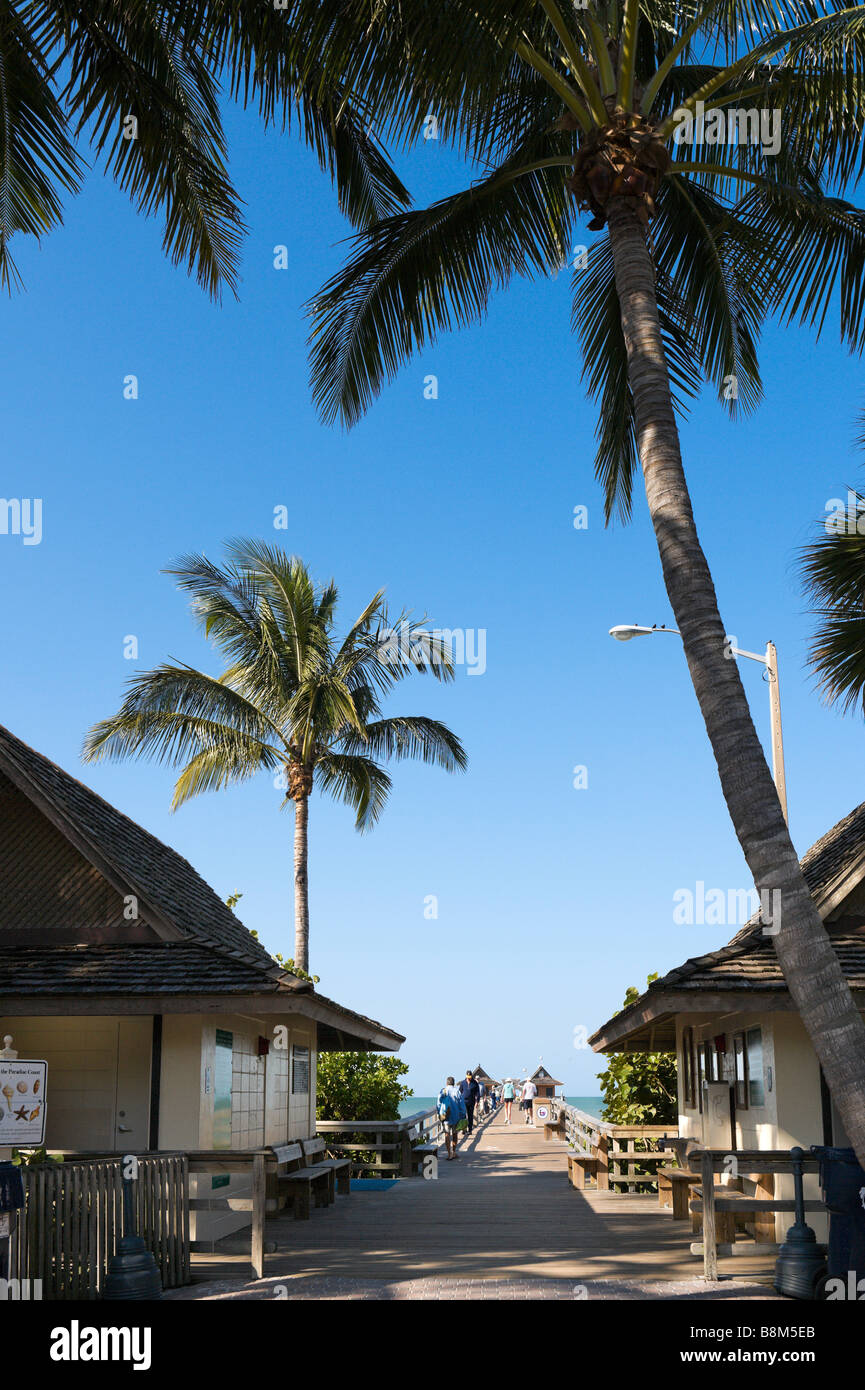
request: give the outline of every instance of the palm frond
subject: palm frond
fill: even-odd
[[[659,279],[659,300],[672,318],[677,306],[682,333],[694,343],[705,378],[714,383],[721,403],[728,406],[731,415],[755,410],[762,393],[756,346],[765,312],[769,277],[765,270],[762,242],[750,226],[694,180],[682,175],[666,180],[654,229],[655,253]]]
[[[37,239],[62,222],[62,194],[79,190],[81,165],[68,135],[66,117],[51,85],[47,61],[35,37],[28,30],[14,5],[3,0],[0,4],[0,286],[9,291],[22,283],[10,249],[15,233],[34,235]]]
[[[766,183],[745,196],[737,206],[737,215],[747,223],[764,248],[767,282],[767,310],[790,322],[796,320],[813,328],[819,337],[831,309],[837,309],[841,335],[851,349],[860,353],[865,345],[865,212],[848,202],[823,195],[818,189]]]
[[[361,832],[371,829],[382,813],[393,783],[386,771],[365,755],[328,751],[316,761],[316,778],[319,788],[334,799],[351,807],[356,813],[356,828]]]
[[[843,516],[827,517],[820,525],[817,538],[801,549],[800,558],[803,586],[812,604],[817,623],[809,651],[809,662],[817,676],[819,685],[828,703],[837,704],[843,712],[858,709],[865,715],[865,497],[849,488],[843,506]]]
[[[346,266],[333,277],[311,303],[312,393],[323,419],[353,425],[385,384],[410,355],[434,340],[439,332],[483,318],[492,290],[505,286],[515,273],[526,276],[547,273],[561,264],[567,243],[564,235],[571,215],[561,176],[554,178],[546,167],[514,178],[517,168],[503,166],[483,181],[430,207],[388,218],[355,240],[355,250]]]
[[[240,784],[250,780],[263,770],[272,770],[279,765],[275,750],[247,745],[235,749],[230,741],[221,740],[217,745],[204,749],[189,760],[175,783],[170,809],[175,812],[181,806],[201,794]]]
[[[218,299],[224,287],[236,294],[240,242],[245,229],[238,198],[226,171],[226,144],[220,117],[217,86],[206,54],[189,41],[176,8],[149,4],[79,6],[62,1],[45,12],[39,31],[42,41],[60,54],[56,64],[67,79],[60,95],[80,134],[86,132],[96,153],[139,211],[149,216],[160,210],[164,217],[163,249],[175,265],[184,264],[211,296]]]
[[[174,765],[208,745],[233,736],[239,747],[285,747],[280,731],[264,713],[222,679],[212,677],[189,666],[165,664],[133,678],[118,713],[94,726],[84,744],[84,756],[89,760],[117,760],[132,754],[145,754]]]
[[[360,752],[362,747],[369,754],[395,761],[415,759],[440,767],[450,772],[465,770],[468,764],[467,754],[460,740],[442,722],[423,716],[392,716],[365,725],[363,742],[351,735],[343,739],[342,745],[347,752]]]

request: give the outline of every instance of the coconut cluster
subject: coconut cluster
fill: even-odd
[[[611,198],[621,195],[633,199],[638,218],[645,225],[655,213],[655,199],[661,178],[671,166],[672,161],[666,145],[651,122],[637,114],[614,106],[608,123],[585,136],[576,155],[573,172],[567,184],[581,208],[593,212],[590,230],[601,230],[607,221],[606,208]]]

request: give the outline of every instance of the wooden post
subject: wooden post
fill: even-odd
[[[403,1131],[400,1137],[400,1173],[401,1177],[408,1177],[412,1176],[412,1147],[410,1135],[408,1131]]]
[[[756,1244],[771,1244],[776,1241],[775,1220],[775,1215],[774,1211],[756,1213],[754,1220],[754,1236]],[[756,1187],[754,1194],[755,1198],[766,1200],[775,1200],[775,1179],[773,1173],[761,1173],[754,1176]]]
[[[252,1180],[252,1224],[251,1261],[255,1278],[262,1279],[264,1274],[264,1233],[266,1200],[265,1153],[259,1151],[253,1155]]]
[[[597,1171],[597,1191],[606,1191],[610,1190],[609,1158],[608,1154],[609,1146],[609,1138],[605,1133],[601,1133],[598,1138],[597,1149],[599,1160]]]
[[[704,1150],[700,1155],[702,1202],[704,1277],[707,1281],[716,1282],[718,1276],[716,1234],[716,1224],[713,1159],[710,1152]]]

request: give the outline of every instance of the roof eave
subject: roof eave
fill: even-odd
[[[83,992],[6,995],[3,1002],[3,1017],[98,1016],[152,1016],[156,1014],[248,1014],[254,1017],[301,1016],[343,1035],[347,1045],[332,1050],[370,1050],[397,1051],[405,1040],[404,1036],[379,1023],[317,998],[312,991],[264,989],[258,991],[177,992],[168,994],[88,993]]]
[[[738,1010],[745,1012],[763,1010],[775,1012],[791,1011],[794,1007],[788,991],[783,985],[758,989],[745,989],[734,985],[728,988],[722,986],[685,988],[647,993],[624,1010],[607,1021],[588,1040],[595,1052],[612,1052],[629,1049],[625,1045],[650,1024],[662,1024],[678,1013],[714,1013]],[[649,1047],[644,1050],[657,1050]]]

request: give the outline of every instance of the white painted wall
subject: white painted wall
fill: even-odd
[[[736,1145],[742,1149],[788,1149],[798,1144],[807,1150],[811,1144],[823,1143],[822,1114],[818,1062],[799,1015],[789,1012],[726,1014],[686,1014],[677,1016],[677,1048],[679,1083],[680,1133],[704,1143],[703,1120],[696,1106],[684,1108],[682,1053],[684,1029],[692,1026],[696,1046],[724,1032],[727,1040],[727,1075],[733,1079],[733,1035],[753,1027],[761,1027],[763,1046],[763,1077],[765,1105],[736,1111]],[[806,1217],[820,1242],[828,1238],[828,1221],[824,1213],[812,1213]],[[775,1190],[778,1199],[793,1199],[793,1175],[776,1175]],[[781,1243],[794,1219],[791,1213],[775,1214],[775,1239]],[[819,1198],[818,1175],[806,1175],[804,1187],[805,1198]],[[744,1191],[753,1191],[753,1184],[745,1179]]]

